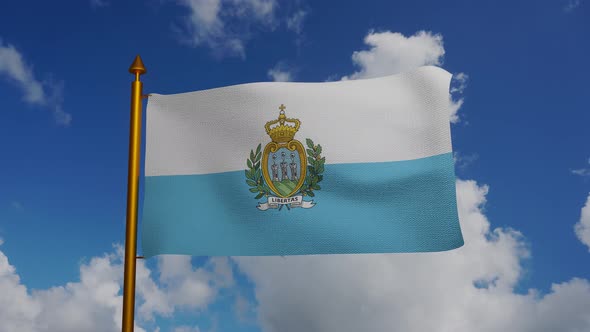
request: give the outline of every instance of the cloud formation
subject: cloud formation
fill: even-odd
[[[460,120],[458,113],[464,102],[464,98],[463,94],[467,86],[468,75],[462,72],[460,72],[452,76],[450,92],[451,93],[450,108],[450,121],[453,123],[458,123]]]
[[[407,37],[400,33],[388,31],[378,32],[370,31],[363,41],[370,49],[353,52],[352,59],[354,65],[359,69],[355,73],[341,77],[343,80],[372,78],[377,77],[391,75],[413,70],[419,67],[431,65],[440,66],[442,65],[445,52],[442,35],[426,31],[420,31],[411,36]],[[450,119],[453,123],[459,122],[458,112],[464,102],[462,95],[467,85],[468,75],[464,73],[457,73],[453,78],[450,91],[452,96],[449,107]]]
[[[584,177],[590,177],[590,167],[582,167],[582,168],[570,170],[572,174]],[[590,165],[590,157],[588,160],[588,164]]]
[[[303,30],[303,24],[308,12],[300,9],[300,10],[296,11],[294,14],[287,18],[286,22],[287,26],[288,29],[293,31],[297,34],[301,34]]]
[[[45,290],[36,290],[30,291],[22,284],[14,266],[10,265],[6,256],[0,251],[0,291],[3,295],[0,299],[0,330],[28,332],[39,331],[114,331],[120,328],[120,321],[122,302],[118,295],[122,273],[122,268],[119,255],[106,255],[102,257],[96,257],[80,267],[80,281],[68,283],[62,286],[58,286]],[[145,331],[138,328],[137,331]]]
[[[270,257],[235,257],[241,269],[255,282],[260,324],[266,332],[314,331],[459,331],[581,331],[590,329],[590,312],[584,308],[590,307],[590,283],[582,278],[552,285],[550,294],[542,295],[536,290],[530,290],[525,294],[519,294],[514,290],[524,271],[522,264],[529,256],[529,250],[521,234],[515,230],[502,228],[493,229],[484,213],[488,187],[475,182],[459,180],[457,184],[458,206],[465,246],[453,251],[421,254],[298,256],[284,258]]]
[[[40,332],[121,331],[122,301],[123,252],[121,247],[116,247],[115,252],[96,257],[80,266],[80,280],[41,290],[30,290],[22,284],[14,266],[10,264],[7,257],[0,250],[0,320],[0,331]],[[203,267],[196,268],[192,267],[189,256],[159,256],[158,261],[158,268],[156,272],[150,271],[141,260],[137,263],[136,314],[136,324],[142,325],[153,324],[155,315],[170,317],[177,309],[193,310],[206,308],[215,298],[219,289],[233,286],[233,278],[227,257],[210,259]],[[197,327],[179,327],[180,331],[198,331]],[[135,331],[146,331],[142,326],[136,325]],[[159,278],[154,277],[159,273]]]
[[[584,206],[581,210],[579,222],[574,225],[574,230],[576,235],[581,242],[587,246],[590,252],[590,193]]]
[[[276,82],[288,82],[293,80],[293,73],[284,63],[280,62],[279,62],[272,68],[268,70],[267,74],[269,78]]]
[[[65,112],[62,107],[63,102],[62,97],[62,92],[63,88],[62,84],[57,84],[49,82],[42,82],[37,79],[34,74],[31,66],[26,63],[22,54],[11,44],[5,44],[0,38],[0,77],[3,76],[18,87],[23,93],[23,99],[27,104],[39,106],[48,108],[52,110],[55,120],[58,124],[68,126],[71,122],[72,118],[70,114]]]
[[[473,164],[479,158],[479,154],[466,154],[462,153],[459,151],[454,151],[453,154],[453,159],[455,166],[456,170],[463,170],[467,168]]]
[[[411,36],[407,37],[400,33],[387,31],[381,32],[375,32],[371,31],[364,39],[364,43],[370,47],[368,50],[355,51],[352,56],[352,61],[360,69],[350,75],[343,77],[343,79],[362,79],[390,75],[412,70],[421,66],[430,65],[441,65],[445,51],[443,45],[443,36],[426,31],[420,31]]]
[[[250,37],[250,26],[255,25],[262,27],[273,27],[276,22],[275,11],[277,4],[275,0],[181,0],[180,4],[188,10],[189,14],[185,19],[179,31],[182,40],[192,46],[198,46],[205,45],[212,49],[216,55],[220,56],[224,55],[245,57],[245,43]]]

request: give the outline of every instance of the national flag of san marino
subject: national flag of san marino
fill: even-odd
[[[147,105],[144,208],[142,226],[142,245],[145,257],[163,254],[181,254],[219,256],[419,252],[450,250],[464,245],[457,214],[454,173],[449,118],[449,87],[451,74],[441,68],[428,66],[406,73],[380,78],[320,83],[253,83],[195,92],[167,95],[152,94]]]

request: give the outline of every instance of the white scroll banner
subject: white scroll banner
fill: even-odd
[[[312,208],[316,204],[312,201],[304,201],[302,194],[297,196],[284,198],[269,196],[267,202],[261,203],[257,207],[258,209],[264,211],[270,209],[276,209],[283,205],[287,205],[291,208],[295,208],[299,207],[307,209]]]

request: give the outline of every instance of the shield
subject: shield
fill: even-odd
[[[285,143],[270,142],[266,145],[263,152],[262,161],[262,172],[265,181],[270,188],[278,197],[285,198],[290,197],[297,193],[304,183],[307,169],[307,159],[304,147],[298,140],[292,140]]]

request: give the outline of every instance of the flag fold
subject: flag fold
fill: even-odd
[[[253,83],[172,95],[151,94],[147,107],[145,182],[142,228],[142,248],[146,257],[162,254],[233,256],[420,252],[450,250],[464,245],[457,214],[454,170],[450,130],[449,86],[451,74],[441,68],[426,66],[407,73],[372,79],[317,83]]]

